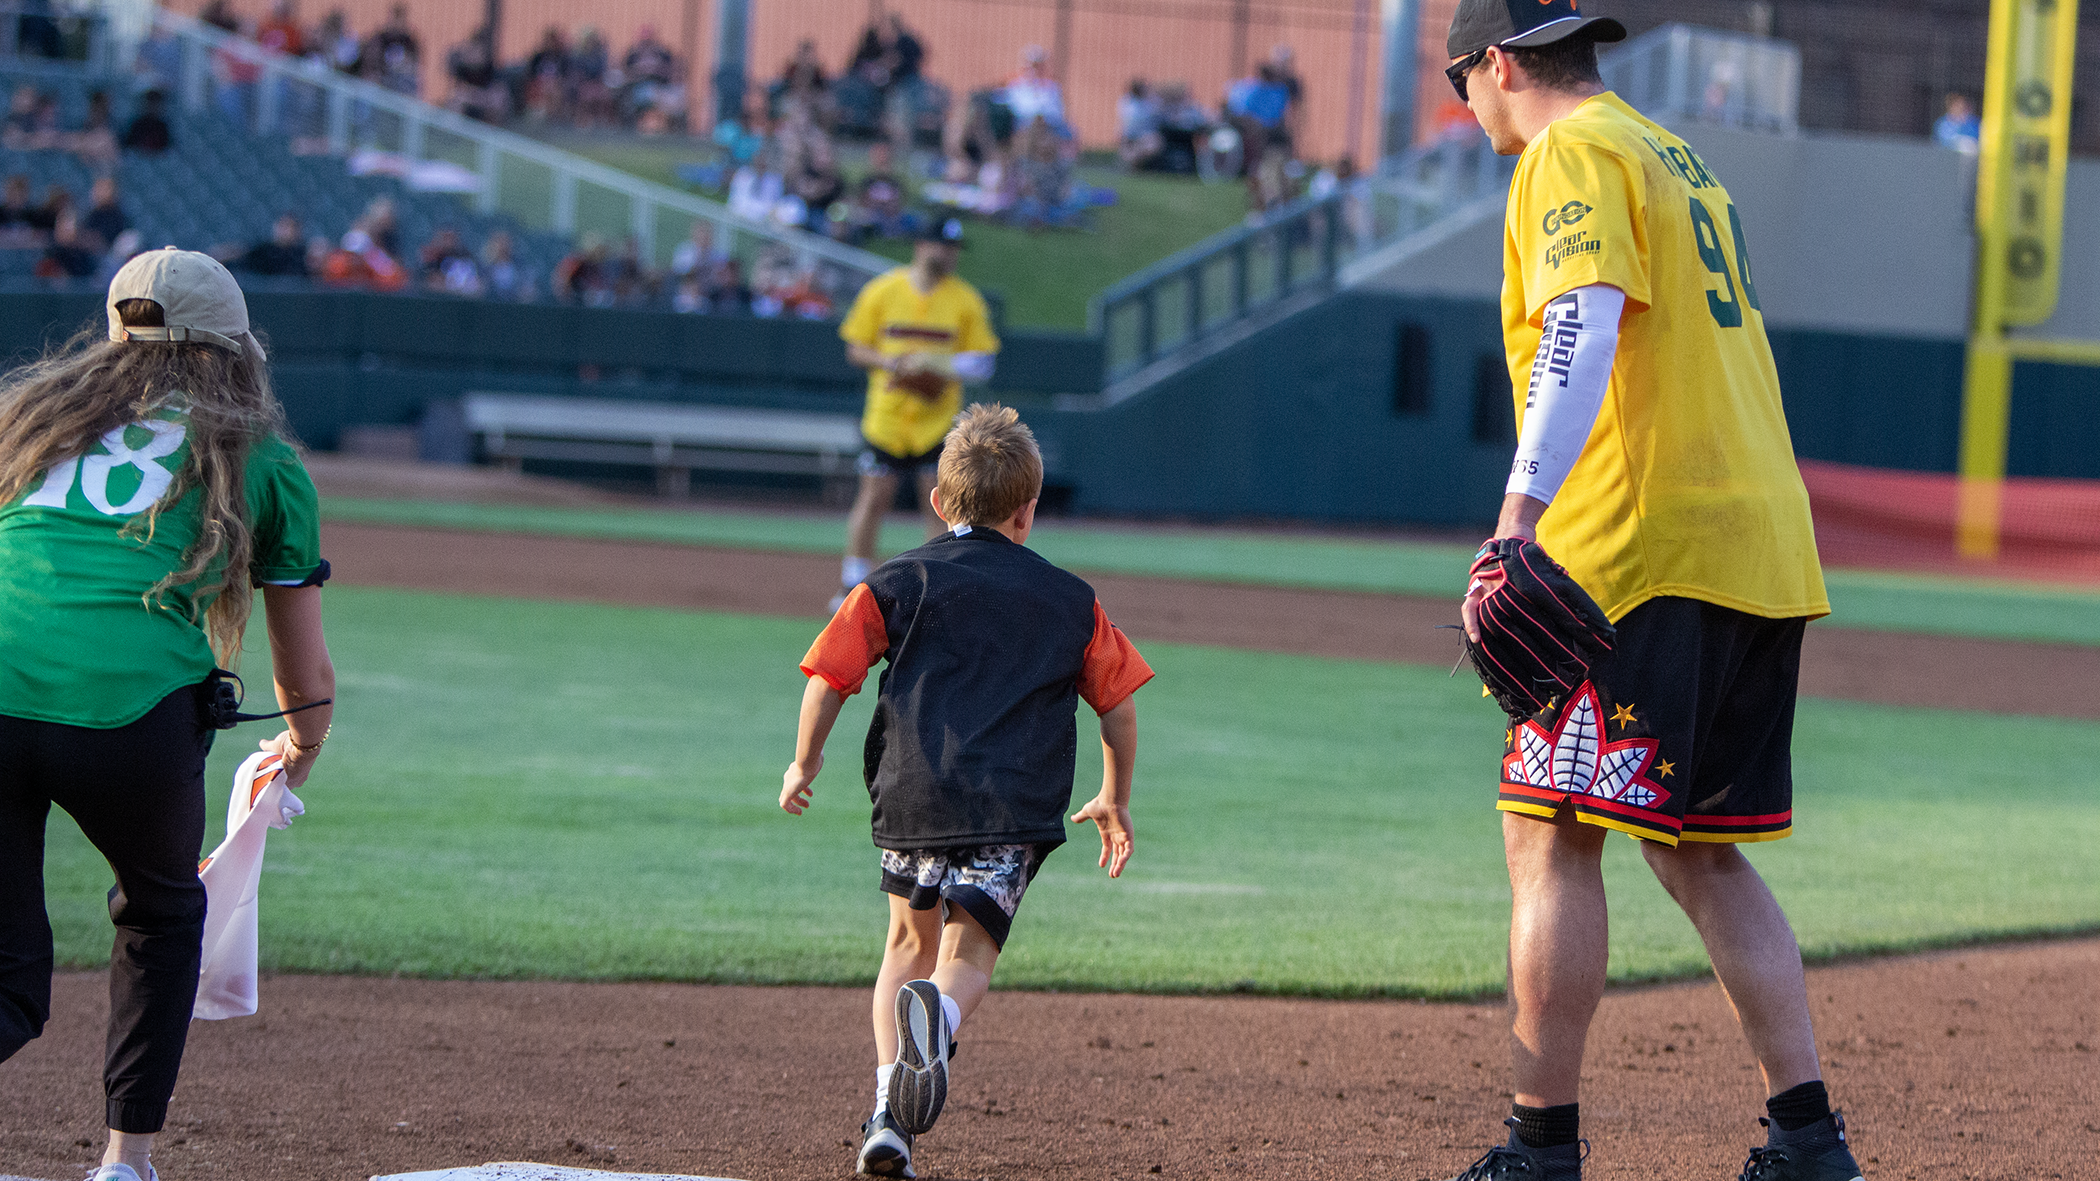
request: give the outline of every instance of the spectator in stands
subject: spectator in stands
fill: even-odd
[[[30,181],[26,175],[18,173],[9,176],[0,192],[0,248],[23,249],[42,246],[43,234],[37,225],[36,210],[32,201]]]
[[[1015,138],[1015,200],[1012,213],[1014,219],[1034,229],[1047,225],[1070,225],[1076,221],[1079,211],[1072,207],[1071,167],[1065,155],[1063,142],[1045,118],[1038,116],[1030,121]]]
[[[32,224],[47,235],[53,232],[60,217],[76,207],[72,192],[62,184],[54,182],[47,186],[42,200],[31,214]]]
[[[779,165],[780,149],[777,143],[767,142],[751,161],[739,167],[731,178],[727,204],[739,216],[760,220],[772,220],[786,195],[786,180]]]
[[[389,19],[366,40],[361,50],[356,71],[359,75],[400,93],[412,96],[418,95],[420,88],[421,51],[419,40],[409,24],[405,4],[396,4],[391,7]]]
[[[581,29],[578,41],[570,56],[568,77],[572,117],[577,126],[587,128],[611,123],[613,96],[606,77],[611,68],[607,44],[594,26],[586,25]]]
[[[122,149],[157,156],[172,146],[171,128],[164,114],[165,93],[157,89],[149,89],[141,97],[139,111],[127,126],[119,142]]]
[[[14,89],[4,122],[0,122],[0,147],[17,151],[30,150],[37,127],[37,113],[40,95],[35,87],[23,82]]]
[[[400,257],[398,216],[394,201],[389,197],[382,196],[373,199],[364,210],[353,228],[363,230],[371,238],[373,245],[391,257]]]
[[[569,118],[572,63],[566,38],[559,25],[548,25],[544,31],[541,43],[526,63],[526,111],[536,121],[564,121]]]
[[[707,282],[707,311],[716,314],[750,314],[752,310],[752,293],[745,279],[742,265],[739,260],[732,257],[723,260]]]
[[[1003,93],[1006,106],[1012,113],[1015,127],[1022,128],[1038,117],[1048,123],[1053,131],[1062,136],[1069,134],[1061,86],[1046,73],[1047,54],[1039,45],[1027,45],[1022,52],[1022,67],[1004,86]]]
[[[715,248],[713,226],[703,218],[694,218],[688,238],[678,243],[673,251],[670,263],[670,274],[681,283],[690,279],[704,279],[707,273],[728,256]]]
[[[273,224],[270,238],[253,244],[238,253],[227,251],[221,260],[230,267],[261,276],[306,278],[310,273],[307,248],[300,219],[293,213],[287,212],[279,215]],[[222,252],[214,251],[216,257]]]
[[[814,268],[803,268],[796,265],[791,252],[785,246],[776,243],[768,247],[761,256],[753,277],[751,309],[754,314],[764,317],[826,318],[832,313],[832,301],[815,281]]]
[[[337,249],[327,255],[320,273],[323,281],[333,286],[366,287],[381,291],[397,291],[408,285],[408,271],[397,260],[396,241],[398,232],[393,203],[383,196],[370,203],[349,231],[344,234]]]
[[[68,137],[68,143],[72,152],[91,168],[106,170],[114,166],[119,155],[110,96],[106,90],[97,89],[89,95],[87,116],[83,126]]]
[[[632,235],[623,241],[618,253],[611,255],[605,265],[604,276],[611,283],[613,304],[617,306],[636,306],[648,303],[655,296],[657,276],[641,259],[638,241]]]
[[[555,298],[567,303],[578,303],[591,307],[610,307],[615,299],[612,276],[609,272],[610,252],[602,237],[594,232],[586,232],[580,238],[575,248],[556,265],[551,280],[551,288]]]
[[[780,77],[768,89],[768,106],[775,118],[782,114],[784,102],[792,98],[805,104],[814,112],[819,123],[828,126],[830,122],[830,82],[818,56],[815,41],[805,38],[798,43],[795,53],[784,66]]]
[[[888,142],[879,141],[870,147],[868,170],[856,185],[844,218],[838,223],[839,237],[856,244],[872,237],[901,237],[911,233],[913,227],[907,207],[909,195],[903,183],[893,171],[893,153]]]
[[[469,118],[490,123],[500,123],[509,116],[509,92],[499,74],[493,43],[494,31],[485,25],[449,51],[446,64],[451,87],[446,106]]]
[[[311,51],[318,53],[327,66],[342,73],[355,73],[361,50],[361,43],[355,34],[349,30],[346,16],[341,8],[334,8],[327,13],[311,40]]]
[[[514,259],[514,245],[511,235],[505,231],[499,230],[492,233],[484,244],[482,256],[482,271],[489,296],[499,300],[522,302],[531,300],[534,294],[530,277]]]
[[[679,62],[675,54],[659,39],[655,26],[646,24],[638,29],[635,42],[622,61],[624,83],[620,104],[623,119],[644,134],[661,134],[669,130],[674,113],[682,117],[685,99],[683,87],[679,85]]]
[[[91,237],[99,254],[107,254],[132,226],[122,206],[116,177],[105,175],[95,180],[91,190],[91,207],[80,223],[82,230]]]
[[[1192,99],[1186,82],[1171,82],[1160,89],[1162,151],[1152,164],[1156,170],[1177,173],[1197,172],[1198,141],[1213,125],[1211,113]]]
[[[1133,78],[1118,103],[1119,143],[1118,154],[1125,171],[1133,171],[1150,167],[1165,150],[1163,108],[1160,100],[1143,78]]]
[[[478,262],[455,227],[440,227],[420,253],[419,279],[426,289],[447,294],[477,298],[486,288]]]
[[[51,243],[35,268],[36,277],[53,280],[87,278],[95,274],[102,261],[102,255],[95,247],[99,245],[82,232],[78,212],[68,206],[60,212],[52,232]]]
[[[1293,146],[1300,141],[1304,107],[1302,78],[1296,73],[1294,50],[1288,43],[1277,43],[1272,48],[1269,62],[1274,80],[1284,88],[1288,100],[1285,117],[1285,128]]]
[[[294,0],[273,0],[269,14],[255,29],[254,39],[264,47],[289,57],[303,57],[306,52],[306,38],[296,18],[296,6]]]
[[[1245,146],[1245,171],[1250,212],[1259,214],[1281,203],[1286,198],[1286,166],[1291,155],[1288,127],[1289,91],[1271,63],[1263,62],[1254,75],[1233,84],[1227,95],[1227,111]]]
[[[1944,112],[1934,125],[1934,140],[1939,146],[1973,156],[1980,152],[1980,123],[1973,102],[1966,94],[1955,92],[1946,95]]]

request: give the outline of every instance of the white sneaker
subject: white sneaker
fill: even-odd
[[[149,1163],[147,1176],[142,1178],[128,1165],[117,1163],[102,1165],[88,1177],[86,1181],[159,1181],[156,1170]]]
[[[930,980],[915,980],[901,986],[895,1003],[899,1056],[889,1081],[888,1108],[903,1131],[915,1136],[931,1131],[944,1105],[948,1083],[949,1033],[939,990]]]
[[[863,1126],[864,1142],[857,1159],[856,1172],[861,1175],[904,1179],[908,1181],[916,1177],[911,1165],[911,1155],[914,1138],[900,1128],[894,1118],[886,1111],[870,1118]]]

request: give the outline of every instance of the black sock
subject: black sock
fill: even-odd
[[[1516,1137],[1527,1147],[1542,1148],[1573,1144],[1579,1140],[1579,1103],[1571,1103],[1542,1108],[1513,1104]]]
[[[1831,1111],[1826,1087],[1823,1081],[1817,1080],[1798,1085],[1768,1099],[1767,1106],[1770,1119],[1783,1131],[1792,1132],[1811,1125],[1830,1117]]]

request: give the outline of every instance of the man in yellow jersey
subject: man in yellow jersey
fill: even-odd
[[[942,441],[961,409],[962,383],[989,381],[1000,344],[980,293],[954,273],[964,240],[961,220],[941,216],[920,231],[912,262],[873,279],[861,290],[840,329],[850,363],[870,371],[862,431],[867,446],[859,460],[859,491],[850,515],[839,597],[833,600],[833,610],[873,567],[881,521],[895,499],[898,480],[915,476],[920,508],[929,539],[947,529],[929,505]]]
[[[1511,1136],[1461,1175],[1468,1181],[1575,1181],[1581,1174],[1578,1085],[1586,1035],[1607,978],[1607,905],[1599,858],[1612,829],[1639,837],[1647,863],[1697,928],[1762,1071],[1770,1132],[1742,1172],[1743,1181],[1854,1181],[1860,1174],[1821,1080],[1798,946],[1784,915],[1737,843],[1784,838],[1791,829],[1790,741],[1804,623],[1828,612],[1805,491],[1796,468],[1741,221],[1715,175],[1686,143],[1602,88],[1595,45],[1625,37],[1618,21],[1581,16],[1575,0],[1461,0],[1448,37],[1451,80],[1500,154],[1520,156],[1507,203],[1502,313],[1521,429],[1495,537],[1538,541],[1602,607],[1618,628],[1614,645],[1575,690],[1509,729],[1498,796],[1514,902],[1509,953],[1513,1070]],[[1462,607],[1467,629],[1477,636],[1477,584]]]

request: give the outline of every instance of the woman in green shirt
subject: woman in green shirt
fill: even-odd
[[[43,832],[51,803],[64,808],[109,862],[116,879],[109,908],[117,933],[110,966],[111,1007],[105,1082],[110,1143],[93,1181],[157,1181],[148,1157],[174,1087],[197,989],[206,898],[196,872],[205,829],[204,765],[217,723],[210,709],[219,667],[234,668],[258,587],[270,633],[275,690],[282,708],[306,707],[262,747],[282,755],[291,786],[303,783],[328,733],[335,678],[322,633],[320,594],[329,567],[319,556],[315,489],[292,447],[237,283],[208,256],[170,249],[140,254],[114,276],[108,297],[108,340],[81,338],[0,380],[0,1061],[40,1034],[48,1015],[54,946],[42,895]]]

